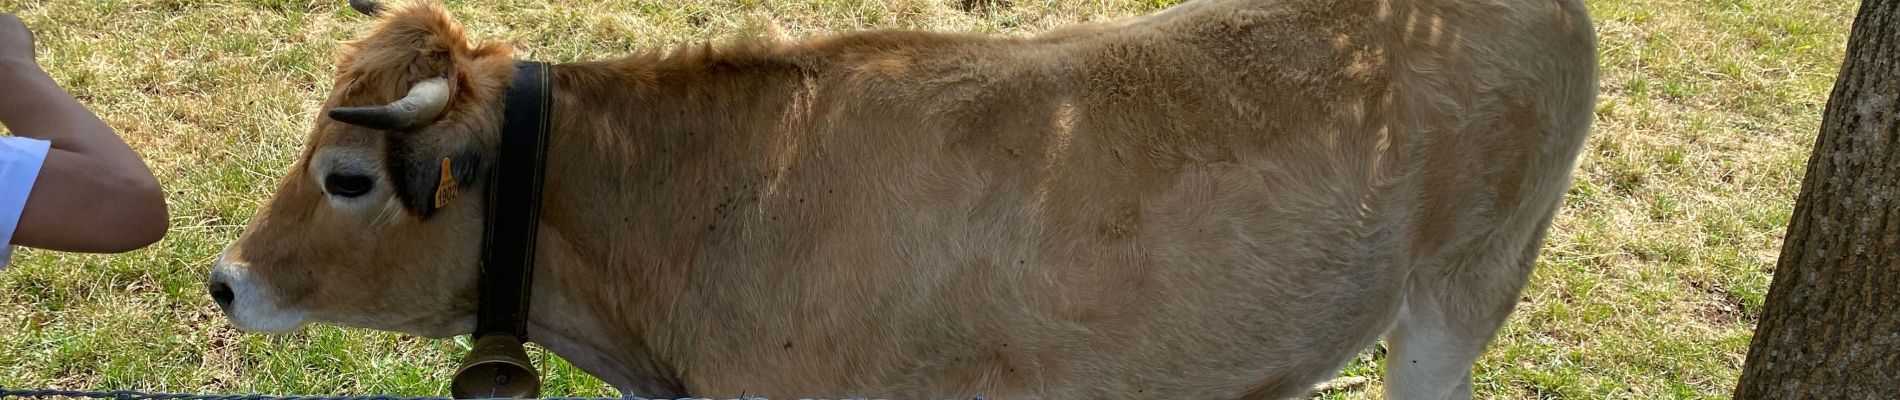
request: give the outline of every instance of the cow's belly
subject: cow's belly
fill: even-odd
[[[1146,190],[1083,190],[1069,194],[1023,189],[1018,202],[992,191],[971,191],[969,206],[907,211],[892,216],[928,222],[899,226],[896,247],[940,250],[915,252],[902,263],[920,267],[916,280],[932,283],[931,296],[906,301],[934,305],[888,319],[939,328],[901,341],[902,355],[937,354],[859,384],[872,392],[906,395],[990,395],[1007,398],[1102,398],[1205,395],[1214,398],[1298,390],[1330,373],[1377,337],[1392,318],[1402,273],[1367,227],[1375,222],[1348,192],[1312,185],[1317,180],[1289,181],[1269,168],[1228,163],[1189,166]]]

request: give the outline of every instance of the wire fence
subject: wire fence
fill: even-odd
[[[229,394],[199,394],[153,393],[123,390],[119,391],[32,390],[17,390],[0,386],[0,399],[16,398],[33,399],[73,399],[80,398],[114,400],[455,400],[447,397],[362,396],[280,396],[256,394],[233,395]],[[630,396],[626,397],[544,397],[543,400],[666,400]],[[745,397],[731,400],[770,400],[762,397]],[[681,398],[671,400],[716,400],[708,398]],[[859,398],[842,398],[836,400],[872,400]],[[820,400],[822,399],[802,398],[799,400]],[[984,400],[980,396],[970,400]]]

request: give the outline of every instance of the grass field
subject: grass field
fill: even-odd
[[[1578,178],[1518,310],[1475,372],[1480,398],[1726,398],[1742,364],[1825,100],[1837,68],[1856,2],[1837,0],[1588,0],[1601,38],[1602,102]],[[40,61],[149,159],[169,193],[174,227],[165,241],[145,250],[110,257],[22,250],[0,278],[0,386],[228,393],[445,395],[447,378],[466,344],[320,326],[287,336],[242,335],[230,328],[202,290],[210,261],[253,215],[296,155],[331,76],[334,46],[368,29],[370,21],[334,1],[233,0],[0,0],[0,11],[18,13],[38,33]],[[1107,19],[1157,10],[1178,0],[1012,0],[979,12],[961,11],[958,0],[624,0],[592,2],[450,2],[475,38],[516,41],[528,58],[563,61],[612,57],[638,49],[732,35],[773,20],[791,35],[870,27],[901,27],[1023,35],[1074,22]],[[536,353],[548,378],[547,395],[615,396],[605,385],[543,353]],[[1374,348],[1343,372],[1367,380],[1320,393],[1323,398],[1380,398],[1379,352]]]

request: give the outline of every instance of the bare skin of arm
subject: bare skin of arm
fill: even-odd
[[[0,89],[0,123],[17,136],[51,141],[51,146],[26,203],[11,244],[69,252],[113,253],[137,250],[162,239],[170,223],[162,189],[140,157],[94,114],[61,89],[38,65],[34,58],[32,33],[12,14],[0,14]]]

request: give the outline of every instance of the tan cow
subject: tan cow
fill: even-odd
[[[752,39],[612,60],[557,64],[553,134],[529,337],[632,396],[983,396],[1002,399],[1277,398],[1301,396],[1383,335],[1389,342],[1387,393],[1393,399],[1469,398],[1471,366],[1516,304],[1589,129],[1596,92],[1595,36],[1579,0],[1195,0],[1155,14],[1021,38],[897,31],[856,32],[799,41]],[[481,193],[498,137],[501,97],[513,75],[509,46],[472,43],[441,6],[390,6],[369,36],[346,46],[325,108],[380,105],[414,93],[388,130],[316,119],[304,152],[266,207],[215,264],[211,287],[234,325],[250,331],[288,331],[313,321],[439,337],[471,332],[484,197],[470,194],[434,205],[445,157],[458,191]]]

